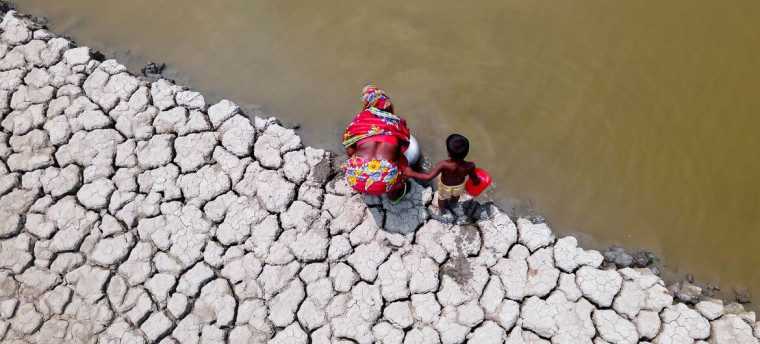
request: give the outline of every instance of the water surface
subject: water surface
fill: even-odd
[[[430,156],[441,158],[446,134],[456,131],[472,138],[472,158],[495,174],[498,198],[532,206],[543,212],[558,231],[587,233],[596,245],[616,243],[656,250],[674,271],[694,273],[699,280],[719,283],[724,287],[751,286],[754,295],[760,295],[760,161],[758,157],[760,112],[760,2],[753,0],[716,1],[706,0],[584,0],[485,0],[472,3],[452,0],[352,2],[340,1],[264,1],[242,0],[209,1],[163,0],[102,1],[88,0],[18,0],[21,11],[50,17],[52,29],[127,60],[136,69],[149,60],[168,62],[181,81],[209,94],[223,95],[243,105],[260,104],[287,121],[303,124],[306,143],[336,148],[339,133],[358,106],[358,91],[369,80],[386,88]]]

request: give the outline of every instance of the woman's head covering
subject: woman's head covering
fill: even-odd
[[[390,98],[386,95],[384,91],[380,89],[375,85],[369,84],[362,89],[362,101],[363,109],[374,108],[381,110],[387,110],[391,108],[392,104]]]
[[[343,143],[345,147],[349,147],[366,138],[378,136],[388,136],[396,138],[402,153],[405,151],[409,144],[410,136],[406,121],[402,118],[393,114],[393,106],[389,98],[384,91],[371,84],[366,86],[362,90],[362,110],[358,113],[347,127],[343,136]]]

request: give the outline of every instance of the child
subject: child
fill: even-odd
[[[469,152],[469,142],[467,138],[459,134],[452,134],[447,138],[446,143],[449,159],[438,163],[434,171],[440,171],[436,193],[438,197],[438,206],[441,210],[445,209],[458,202],[460,197],[465,193],[465,183],[467,177],[471,178],[474,184],[479,184],[480,180],[475,173],[475,163],[464,160]]]
[[[427,181],[432,179],[437,176],[439,177],[437,186],[438,208],[442,210],[458,202],[460,197],[465,193],[465,182],[467,177],[471,178],[476,185],[480,183],[480,179],[475,173],[475,163],[464,160],[469,151],[469,142],[467,138],[459,134],[452,134],[447,138],[446,142],[449,159],[438,162],[429,172],[417,172],[407,165],[404,171],[404,175],[422,181]]]

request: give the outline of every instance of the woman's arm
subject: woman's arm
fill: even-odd
[[[419,172],[415,171],[409,166],[403,171],[404,175],[413,178],[417,180],[425,181],[429,181],[435,177],[440,173],[444,166],[443,162],[438,162],[430,171],[426,172]]]
[[[356,152],[356,146],[354,145],[352,145],[345,148],[345,151],[348,157],[352,157]]]

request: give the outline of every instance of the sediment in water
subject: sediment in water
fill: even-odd
[[[118,61],[93,59],[91,51],[45,30],[25,17],[9,11],[0,25],[0,320],[0,341],[11,343],[144,342],[179,343],[216,342],[249,343],[460,343],[468,341],[481,343],[689,343],[705,340],[715,343],[757,343],[760,331],[755,315],[739,305],[695,296],[688,304],[676,301],[659,277],[646,268],[619,268],[605,263],[601,252],[579,248],[574,237],[557,238],[547,224],[523,218],[512,218],[492,204],[467,202],[454,217],[431,216],[432,189],[413,184],[409,196],[398,204],[353,193],[333,167],[333,154],[302,145],[299,136],[273,118],[248,118],[229,100],[207,105],[203,95],[164,80],[150,81],[133,76]]]

